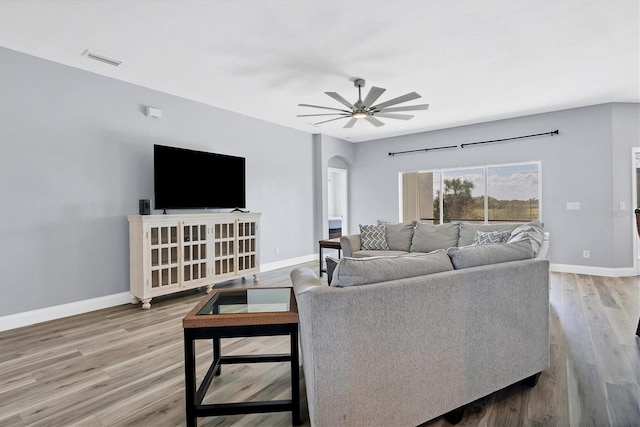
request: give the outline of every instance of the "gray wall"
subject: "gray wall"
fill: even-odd
[[[639,145],[640,137],[638,126],[639,104],[605,104],[595,106],[561,111],[385,139],[356,144],[356,161],[352,167],[351,216],[350,232],[357,232],[358,224],[371,224],[380,218],[397,220],[399,215],[398,173],[408,171],[542,160],[542,216],[546,230],[552,232],[551,249],[552,263],[612,268],[632,267],[632,223],[630,219],[631,199],[631,147]],[[388,152],[452,145],[546,132],[559,129],[560,135],[552,137],[543,137],[450,150],[390,156]],[[581,211],[566,211],[566,203],[572,201],[581,202]],[[582,258],[583,249],[591,250],[591,259]],[[619,202],[625,202],[628,211],[620,212]]]
[[[0,256],[0,316],[129,291],[128,214],[137,214],[139,198],[153,198],[153,144],[157,143],[247,157],[247,208],[263,213],[261,225],[261,260],[263,264],[312,254],[317,249],[314,243],[313,154],[312,135],[26,55],[0,47]],[[148,118],[142,113],[145,105],[161,108],[162,120]],[[274,254],[276,245],[280,247],[279,255]]]
[[[633,238],[635,231],[635,219],[632,193],[633,165],[631,148],[640,146],[640,109],[638,104],[612,104],[612,185],[611,198],[612,208],[604,211],[603,215],[611,217],[614,243],[612,257],[613,267],[629,267],[629,261],[633,256]],[[620,202],[625,203],[625,211],[620,210]],[[629,240],[630,233],[633,237]]]

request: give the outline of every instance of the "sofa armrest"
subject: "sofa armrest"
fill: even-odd
[[[549,243],[550,233],[548,232],[544,232],[544,238],[537,255],[535,258],[538,259],[544,259],[548,260],[549,258]]]
[[[355,234],[353,235],[344,235],[340,237],[340,241],[342,250],[344,256],[351,257],[353,253],[361,249],[361,245],[360,234]]]
[[[317,286],[322,286],[322,282],[318,279],[315,273],[311,269],[304,267],[293,270],[290,275],[292,281],[294,292],[297,295],[308,291],[313,288]]]

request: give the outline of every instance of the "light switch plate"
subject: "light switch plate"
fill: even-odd
[[[576,211],[581,210],[581,206],[580,202],[567,202],[567,210],[572,210]]]

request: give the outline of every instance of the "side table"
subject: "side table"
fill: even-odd
[[[326,269],[323,269],[323,248],[332,249],[338,249],[338,259],[341,255],[341,247],[340,238],[335,238],[333,239],[319,240],[319,276],[322,277],[323,273],[327,273]]]
[[[292,425],[301,425],[300,411],[298,332],[298,315],[295,297],[291,288],[263,288],[259,289],[240,289],[214,290],[208,295],[190,312],[183,318],[184,339],[186,422],[187,426],[197,426],[197,417],[273,412],[292,411]],[[204,398],[215,377],[221,375],[221,364],[250,363],[269,363],[289,361],[291,365],[291,399],[287,400],[202,404]],[[290,335],[290,354],[274,354],[231,356],[222,356],[221,351],[220,338],[269,336]],[[195,340],[212,339],[213,351],[213,360],[200,386],[196,389],[196,367]]]

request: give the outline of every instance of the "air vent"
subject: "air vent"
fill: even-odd
[[[116,67],[122,64],[122,61],[121,61],[107,57],[103,55],[92,52],[88,50],[84,50],[86,51],[81,55],[88,57],[87,58],[102,62]]]

